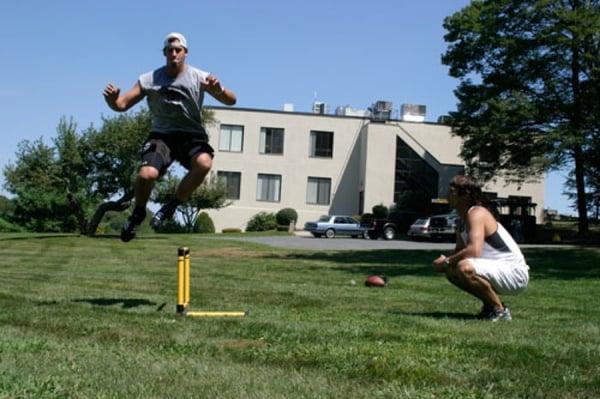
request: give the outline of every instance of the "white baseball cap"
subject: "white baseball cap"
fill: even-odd
[[[164,49],[171,46],[176,46],[179,44],[182,48],[183,46],[186,50],[188,49],[187,44],[186,38],[180,33],[176,32],[172,32],[167,35],[164,40],[164,44],[163,49]],[[180,43],[175,43],[178,42]]]

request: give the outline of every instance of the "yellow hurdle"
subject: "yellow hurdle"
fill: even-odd
[[[222,311],[224,312],[218,311],[188,311],[185,316],[192,317],[241,317],[249,315],[249,311]]]
[[[180,247],[178,250],[177,273],[177,280],[178,287],[176,312],[182,316],[199,317],[243,317],[249,315],[249,311],[188,311],[188,307],[190,302],[190,274],[191,264],[190,251],[188,247]]]
[[[184,300],[186,307],[189,305],[190,299],[190,255],[189,248],[183,248],[186,250],[184,256]]]
[[[185,247],[179,247],[178,252],[177,272],[178,278],[177,305],[176,312],[180,314],[186,313],[185,312],[189,302],[189,248]],[[186,265],[186,257],[187,259],[187,268]]]

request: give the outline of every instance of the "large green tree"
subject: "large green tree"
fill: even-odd
[[[511,181],[521,182],[540,177],[543,173],[554,168],[572,167],[575,180],[579,218],[579,233],[584,236],[588,231],[584,174],[587,152],[600,123],[599,105],[600,95],[600,21],[599,0],[473,0],[471,4],[446,19],[444,23],[448,48],[441,61],[450,67],[450,75],[461,80],[455,93],[459,101],[456,112],[451,113],[454,133],[463,138],[462,156],[466,161],[469,171],[486,180],[501,176]]]
[[[151,128],[150,113],[145,108],[137,112],[102,118],[100,129],[92,126],[82,132],[77,132],[77,127],[73,120],[61,119],[51,145],[45,143],[42,138],[32,141],[26,140],[20,143],[13,163],[9,163],[4,170],[6,189],[14,195],[12,217],[12,222],[28,230],[37,231],[62,231],[69,232],[79,230],[81,234],[94,235],[101,220],[108,211],[121,212],[128,208],[133,197],[133,181],[140,165],[140,153],[142,144]],[[206,125],[215,123],[214,113],[210,110],[203,110],[203,119]]]
[[[57,137],[53,140],[54,146],[45,144],[42,138],[32,141],[26,140],[20,143],[16,155],[16,161],[7,165],[4,170],[5,182],[6,189],[14,195],[14,206],[12,221],[25,229],[33,231],[75,231],[78,227],[77,220],[72,213],[65,192],[75,191],[79,194],[83,187],[78,181],[77,173],[87,174],[81,168],[82,148],[79,144],[79,138],[75,130],[75,123],[62,118],[57,128]]]

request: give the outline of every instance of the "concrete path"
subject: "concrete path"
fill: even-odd
[[[454,243],[426,242],[421,242],[398,240],[370,240],[359,238],[353,238],[337,237],[332,239],[322,238],[315,238],[311,235],[303,231],[298,231],[295,236],[245,237],[232,237],[220,236],[219,239],[245,241],[268,245],[275,247],[288,249],[321,250],[351,250],[355,251],[370,250],[433,250],[448,251],[454,249]],[[558,245],[521,245],[521,248],[567,247]]]

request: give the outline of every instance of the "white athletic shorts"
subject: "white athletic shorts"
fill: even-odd
[[[488,280],[498,294],[516,295],[526,289],[529,281],[529,267],[525,264],[521,263],[509,262],[505,260],[501,260],[477,258],[468,258],[468,261],[474,266],[476,274]]]

